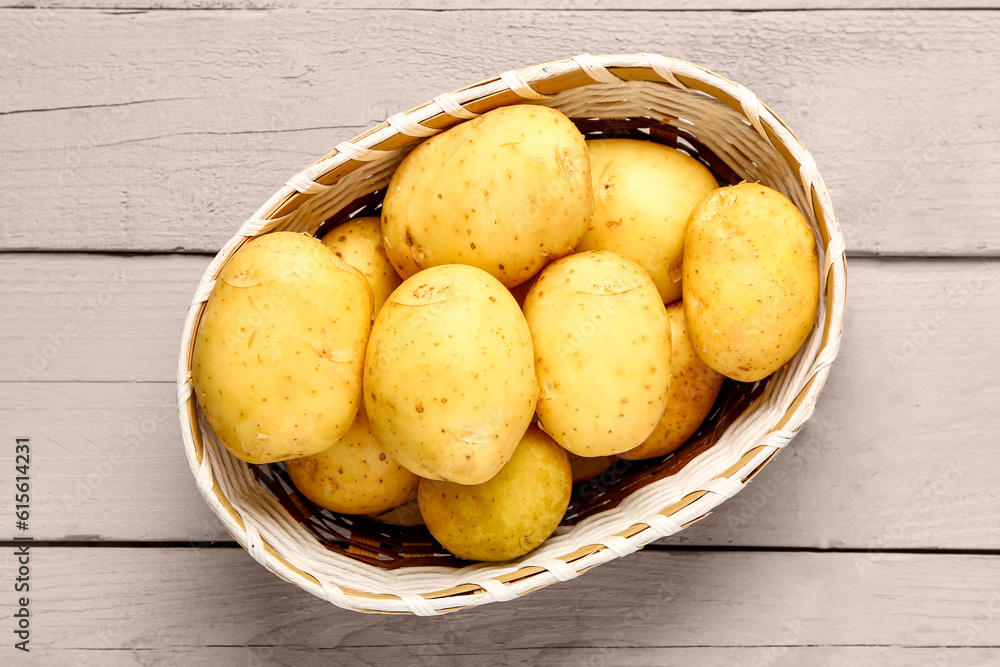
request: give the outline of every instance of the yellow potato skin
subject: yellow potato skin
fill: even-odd
[[[419,476],[476,485],[492,477],[507,462],[532,419],[537,398],[531,335],[523,316],[510,292],[492,276],[477,268],[464,265],[444,265],[429,268],[404,281],[386,302],[375,321],[367,350],[364,374],[364,400],[374,433],[398,462]]]
[[[373,311],[376,315],[392,291],[401,284],[402,280],[393,268],[383,247],[380,217],[363,217],[348,221],[338,226],[323,236],[322,243],[347,263],[360,271],[365,276],[371,289],[373,298]]]
[[[686,442],[697,430],[712,409],[725,378],[705,364],[695,352],[686,328],[682,301],[677,301],[667,306],[667,314],[670,322],[672,347],[671,361],[672,377],[667,405],[663,415],[653,432],[640,446],[618,455],[621,459],[636,460],[657,457],[673,452]]]
[[[515,105],[498,108],[423,141],[400,163],[389,184],[382,208],[382,229],[387,253],[399,275],[406,278],[427,267],[452,263],[469,264],[483,269],[511,288],[527,280],[552,259],[569,254],[589,226],[593,205],[589,160],[584,138],[569,119],[557,111],[543,106]]]
[[[387,512],[404,504],[414,498],[420,478],[398,464],[387,452],[371,431],[370,424],[362,405],[353,424],[338,442],[319,453],[286,461],[285,467],[295,487],[314,503],[331,511],[348,514],[377,514]]]
[[[372,297],[365,278],[309,235],[278,231],[249,241],[226,262],[208,299],[196,333],[192,361],[192,380],[198,400],[216,436],[229,451],[246,462],[261,464],[309,455],[330,447],[347,431],[354,419],[361,399],[361,377],[365,347],[371,327]]]
[[[568,451],[583,457],[608,456],[635,448],[651,433],[663,413],[667,399],[671,369],[670,328],[665,308],[652,281],[637,263],[607,251],[587,251],[558,260],[544,269],[522,306],[535,343],[535,364],[540,394],[537,409],[541,427]]]
[[[688,330],[697,353],[708,366],[733,379],[747,383],[765,378],[790,360],[806,339],[815,321],[819,297],[818,258],[813,234],[801,212],[782,194],[762,184],[744,183],[712,191],[692,212],[686,232],[683,266],[683,300]]]
[[[681,298],[682,259],[685,228],[692,209],[707,194],[719,186],[709,170],[695,159],[671,147],[643,140],[617,138],[588,141],[595,201],[595,210],[590,226],[578,245],[576,250],[610,250],[633,260],[643,267],[653,280],[664,304]]]
[[[430,532],[448,551],[461,558],[484,561],[502,561],[522,556],[542,544],[558,526],[569,504],[572,486],[572,474],[567,452],[536,427],[531,425],[508,462],[491,480],[475,485],[465,485],[424,479],[420,482],[418,497],[419,509]]]

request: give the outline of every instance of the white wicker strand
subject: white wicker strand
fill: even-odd
[[[465,120],[472,119],[480,115],[468,110],[459,103],[452,94],[446,93],[434,97],[433,100],[440,108],[445,113],[453,117]]]
[[[812,374],[816,374],[825,369],[831,366],[838,356],[841,344],[841,336],[837,336],[829,341],[826,348],[821,352],[813,364],[812,370]]]
[[[245,222],[241,228],[239,234],[248,238],[254,238],[277,228],[287,219],[283,216],[282,218],[266,219],[250,219]]]
[[[681,531],[684,527],[675,520],[660,513],[656,513],[644,521],[655,534],[659,538],[667,537]]]
[[[842,256],[846,251],[846,243],[843,234],[839,231],[830,237],[825,253],[824,273],[828,273],[833,265],[843,260]]]
[[[303,172],[299,172],[286,182],[286,186],[303,194],[317,194],[322,192],[330,187],[316,182]]]
[[[624,557],[640,549],[627,538],[619,535],[612,535],[600,541],[599,544],[609,549],[619,558]]]
[[[590,78],[600,83],[623,83],[622,79],[611,72],[601,64],[589,53],[585,53],[572,57],[572,58]]]
[[[200,466],[198,466],[195,477],[196,485],[203,496],[214,493],[214,477],[208,453],[203,453],[203,458]]]
[[[811,195],[815,187],[815,182],[818,177],[818,168],[814,158],[808,150],[803,150],[800,156],[801,160],[799,170],[799,178],[807,195]]]
[[[236,509],[243,521],[246,538],[245,548],[250,555],[261,564],[266,566],[266,552],[259,532],[253,522],[248,518],[244,512],[238,508]]]
[[[440,130],[424,126],[416,122],[404,113],[397,113],[386,119],[386,122],[398,132],[405,135],[416,138],[424,138],[432,136],[440,132]]]
[[[761,115],[763,110],[760,101],[754,93],[741,84],[737,83],[736,86],[738,100],[747,118],[763,139],[773,147],[773,144],[767,133],[761,120]]]
[[[536,564],[536,565],[545,569],[558,581],[568,581],[579,576],[580,572],[574,569],[570,564],[563,560],[559,559],[550,559]]]
[[[507,601],[515,599],[519,596],[504,583],[492,578],[484,578],[468,582],[480,587],[490,595],[495,601]]]
[[[704,490],[716,494],[726,499],[729,499],[736,495],[744,486],[738,481],[728,477],[719,477],[714,480],[708,485],[701,490]]]
[[[178,381],[177,394],[177,401],[179,409],[185,409],[187,401],[193,396],[193,386],[190,374],[186,373],[184,377]]]
[[[388,151],[368,148],[349,142],[341,142],[334,147],[337,152],[351,160],[362,162],[369,162],[387,157],[393,151]]]
[[[671,63],[676,62],[659,54],[644,53],[641,54],[648,66],[652,70],[671,85],[682,90],[689,90],[689,87],[682,83],[675,75],[671,68]]]
[[[321,588],[323,598],[340,608],[349,609],[353,608],[343,590],[338,586],[323,578],[318,579]]]
[[[514,70],[510,70],[499,75],[499,77],[513,92],[526,99],[538,100],[545,99],[547,96],[534,91],[520,73]]]
[[[769,434],[763,444],[777,449],[781,449],[788,445],[797,434],[797,431],[785,430],[775,430]]]
[[[196,290],[193,297],[191,307],[196,308],[200,307],[202,303],[206,302],[215,286],[216,280],[209,280],[201,283]]]
[[[420,595],[411,593],[399,593],[397,595],[409,611],[415,615],[422,616],[436,616],[438,613],[432,601],[430,601]]]

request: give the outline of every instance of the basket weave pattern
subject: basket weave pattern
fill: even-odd
[[[494,601],[510,600],[537,588],[574,578],[591,567],[631,553],[653,541],[674,534],[735,494],[776,452],[788,444],[812,412],[840,346],[846,298],[845,246],[829,194],[809,153],[782,122],[746,88],[695,65],[653,54],[578,57],[515,71],[435,98],[432,102],[393,117],[346,143],[292,178],[249,219],[209,265],[195,293],[184,326],[178,372],[178,403],[186,454],[199,490],[228,531],[255,559],[277,575],[338,606],[361,611],[434,615]],[[816,237],[821,269],[821,294],[816,325],[798,354],[769,380],[750,405],[677,471],[636,489],[618,503],[561,529],[539,548],[515,562],[384,567],[327,548],[263,486],[247,465],[222,448],[198,409],[191,384],[191,358],[197,325],[222,265],[247,240],[278,229],[315,234],[325,221],[343,214],[352,203],[385,187],[400,160],[422,139],[501,105],[539,103],[558,109],[573,119],[647,119],[651,125],[669,126],[701,143],[741,179],[763,182],[788,196],[806,216]]]

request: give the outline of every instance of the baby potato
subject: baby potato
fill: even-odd
[[[688,330],[697,355],[710,367],[731,378],[745,383],[763,379],[789,361],[806,339],[816,318],[819,296],[818,258],[814,236],[801,212],[784,195],[764,185],[746,182],[712,191],[692,212],[686,232],[683,265],[683,301]]]
[[[216,436],[229,451],[244,461],[260,465],[321,452],[336,443],[353,423],[361,400],[361,382],[365,347],[371,327],[372,296],[364,275],[334,255],[314,237],[290,232],[275,232],[250,240],[231,256],[223,267],[209,297],[196,332],[192,360],[192,380],[196,396]]]
[[[398,462],[419,476],[476,485],[491,478],[507,462],[533,417],[537,397],[531,336],[523,315],[509,291],[495,278],[480,269],[464,265],[433,266],[404,281],[391,295],[375,320],[367,351],[364,372],[364,399],[374,434]]]
[[[635,261],[650,275],[665,304],[680,299],[684,234],[688,218],[695,205],[718,185],[712,173],[697,160],[671,147],[643,140],[617,138],[588,141],[595,201],[595,211],[590,225],[576,250],[610,250]]]
[[[350,514],[377,514],[387,512],[414,499],[420,478],[401,466],[388,454],[372,432],[369,421],[362,405],[354,422],[342,438],[332,446],[316,454],[286,461],[285,467],[295,487],[315,504],[335,512]]]
[[[535,365],[540,395],[536,409],[542,428],[571,453],[587,457],[612,455],[634,448],[650,435],[663,413],[666,404],[671,370],[670,328],[665,309],[652,280],[637,263],[608,251],[588,251],[560,259],[545,268],[524,301],[523,310],[535,344]]]
[[[462,558],[485,561],[500,561],[519,557],[539,546],[552,534],[567,510],[572,490],[572,474],[566,451],[535,426],[530,426],[510,459],[494,477],[482,484],[466,485],[424,479],[420,482],[418,497],[419,509],[430,532],[450,553]]]
[[[367,280],[373,294],[373,311],[376,315],[390,294],[402,281],[391,265],[382,243],[380,218],[376,217],[360,217],[341,224],[326,234],[321,240],[336,255],[361,272]]]
[[[584,138],[571,121],[558,111],[543,106],[515,105],[498,108],[423,141],[403,160],[390,180],[383,204],[382,225],[386,251],[399,275],[406,278],[427,267],[452,263],[471,264],[495,276],[509,289],[527,280],[551,260],[570,253],[589,225],[593,204],[589,160]]]
[[[651,435],[640,446],[618,455],[621,459],[632,460],[645,459],[664,455],[673,452],[686,442],[698,429],[711,410],[725,378],[705,364],[695,352],[686,328],[682,301],[677,301],[667,306],[667,314],[670,322],[672,347],[671,361],[672,377],[667,405],[662,417]]]

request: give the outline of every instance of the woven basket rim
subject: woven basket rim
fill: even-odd
[[[234,539],[271,572],[338,606],[361,611],[395,612],[434,615],[497,600],[507,600],[558,581],[569,579],[588,569],[641,548],[652,541],[674,533],[707,515],[713,508],[740,490],[795,434],[812,413],[840,347],[846,303],[846,255],[843,237],[829,193],[809,152],[782,121],[747,88],[698,65],[653,53],[592,56],[588,54],[514,70],[436,97],[432,101],[396,115],[345,142],[289,180],[287,184],[274,193],[222,248],[206,269],[189,307],[182,336],[178,369],[178,407],[186,456],[200,493]],[[227,259],[249,239],[274,230],[311,197],[367,163],[390,155],[428,136],[498,106],[543,100],[548,96],[581,87],[622,81],[653,82],[712,97],[733,109],[798,172],[804,194],[812,203],[823,261],[821,272],[826,285],[824,325],[803,386],[791,398],[784,413],[763,437],[704,488],[694,489],[679,501],[597,544],[576,549],[542,565],[512,566],[494,576],[424,593],[374,593],[328,582],[289,561],[274,545],[268,543],[223,493],[203,444],[191,380],[191,359],[198,322],[215,279]]]

